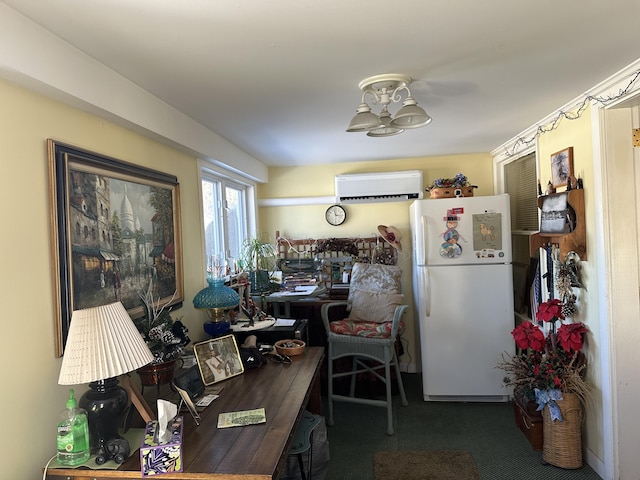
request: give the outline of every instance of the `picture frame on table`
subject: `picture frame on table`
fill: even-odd
[[[568,147],[551,155],[551,182],[554,187],[559,187],[566,186],[574,174],[573,169],[573,147]]]
[[[235,337],[232,333],[221,337],[214,338],[194,344],[194,351],[204,385],[206,386],[210,385],[243,373],[244,368]]]
[[[141,318],[144,314],[139,294],[147,292],[150,284],[157,303],[171,309],[180,308],[184,298],[179,184],[177,177],[48,139],[47,146],[50,198],[51,243],[53,263],[55,353],[58,358],[63,355],[73,311],[121,301],[132,318]]]

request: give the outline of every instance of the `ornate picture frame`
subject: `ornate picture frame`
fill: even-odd
[[[244,368],[235,337],[233,334],[215,338],[194,344],[194,351],[199,368],[203,383],[207,386],[243,373]]]
[[[559,187],[566,186],[569,180],[573,175],[573,147],[568,147],[551,155],[551,182],[554,187]]]
[[[48,139],[47,146],[50,191],[55,325],[55,351],[57,358],[63,354],[73,311],[119,301],[123,303],[132,318],[144,316],[140,295],[151,285],[159,304],[168,303],[171,308],[179,308],[184,300],[179,185],[175,176],[138,166]]]

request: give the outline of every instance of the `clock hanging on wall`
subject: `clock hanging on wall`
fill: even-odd
[[[325,213],[325,218],[327,222],[331,225],[336,226],[340,225],[345,222],[346,218],[346,213],[345,208],[338,204],[330,206]]]

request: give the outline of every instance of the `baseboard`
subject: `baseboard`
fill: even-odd
[[[599,457],[595,455],[591,449],[585,447],[585,462],[603,479],[608,480],[612,480],[605,477],[605,469],[604,462]]]

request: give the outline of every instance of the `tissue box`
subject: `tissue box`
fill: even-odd
[[[143,440],[140,449],[140,459],[142,476],[144,477],[173,472],[183,472],[182,447],[182,439],[183,417],[179,416],[173,419],[170,426],[171,432],[171,439],[166,443],[159,443],[157,438],[158,434],[158,422],[154,420],[147,423]]]

